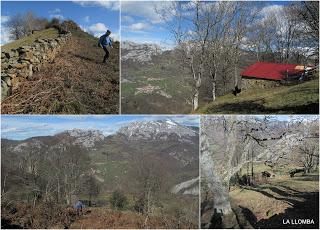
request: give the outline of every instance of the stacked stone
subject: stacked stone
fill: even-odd
[[[1,53],[1,100],[2,100],[11,94],[13,88],[18,86],[20,82],[26,81],[31,78],[34,72],[39,71],[42,65],[46,63],[52,62],[56,55],[60,50],[62,45],[71,37],[71,33],[64,34],[60,34],[57,38],[43,39],[38,39],[34,42],[32,46],[23,46],[16,49],[11,49],[10,51]]]
[[[250,79],[242,78],[241,84],[241,88],[246,90],[251,89],[267,89],[276,87],[281,85],[280,82],[280,81],[269,80],[259,79],[253,79],[255,78]]]

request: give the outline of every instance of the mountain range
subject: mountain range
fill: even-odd
[[[85,130],[79,129],[67,130],[52,136],[45,136],[33,137],[23,140],[14,140],[2,139],[2,157],[10,160],[10,155],[14,155],[18,158],[23,158],[25,154],[35,153],[40,154],[45,153],[50,155],[50,151],[62,151],[63,155],[69,152],[63,150],[71,146],[76,146],[78,150],[90,157],[91,161],[90,165],[92,173],[98,181],[103,182],[103,186],[106,190],[111,187],[120,187],[124,184],[129,183],[131,177],[126,173],[136,166],[134,164],[135,160],[144,155],[153,162],[158,162],[162,169],[170,175],[168,183],[171,187],[184,182],[198,177],[198,131],[197,127],[190,127],[179,124],[171,120],[160,120],[158,121],[151,121],[133,122],[121,128],[114,134],[106,136],[99,130]]]

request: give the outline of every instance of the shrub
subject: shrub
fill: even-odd
[[[123,192],[117,190],[113,192],[111,197],[110,202],[113,208],[122,210],[123,209],[124,209],[127,204],[127,199],[125,195],[124,196]]]
[[[138,200],[136,200],[133,207],[135,211],[140,213],[144,213],[145,205],[145,201],[144,197],[140,197]]]

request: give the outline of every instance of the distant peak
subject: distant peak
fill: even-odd
[[[180,125],[178,123],[170,119],[166,119],[165,121],[167,124],[174,125]]]
[[[178,136],[181,140],[184,139],[189,139],[189,138],[197,135],[193,130],[170,119],[162,119],[164,120],[143,121],[139,121],[133,122],[119,129],[117,133],[127,136],[130,139],[168,139],[170,135]]]
[[[69,134],[69,135],[74,137],[86,135],[100,135],[104,136],[103,135],[102,131],[93,129],[85,129],[73,128],[75,129],[66,130],[60,133],[63,134]]]

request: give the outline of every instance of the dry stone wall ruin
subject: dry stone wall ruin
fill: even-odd
[[[9,96],[14,88],[18,86],[20,82],[26,81],[32,77],[33,73],[39,71],[44,64],[52,62],[56,55],[61,49],[61,48],[71,37],[71,32],[61,34],[56,38],[38,39],[30,46],[23,46],[16,49],[12,49],[9,51],[5,51],[1,52],[1,100],[2,100]]]

